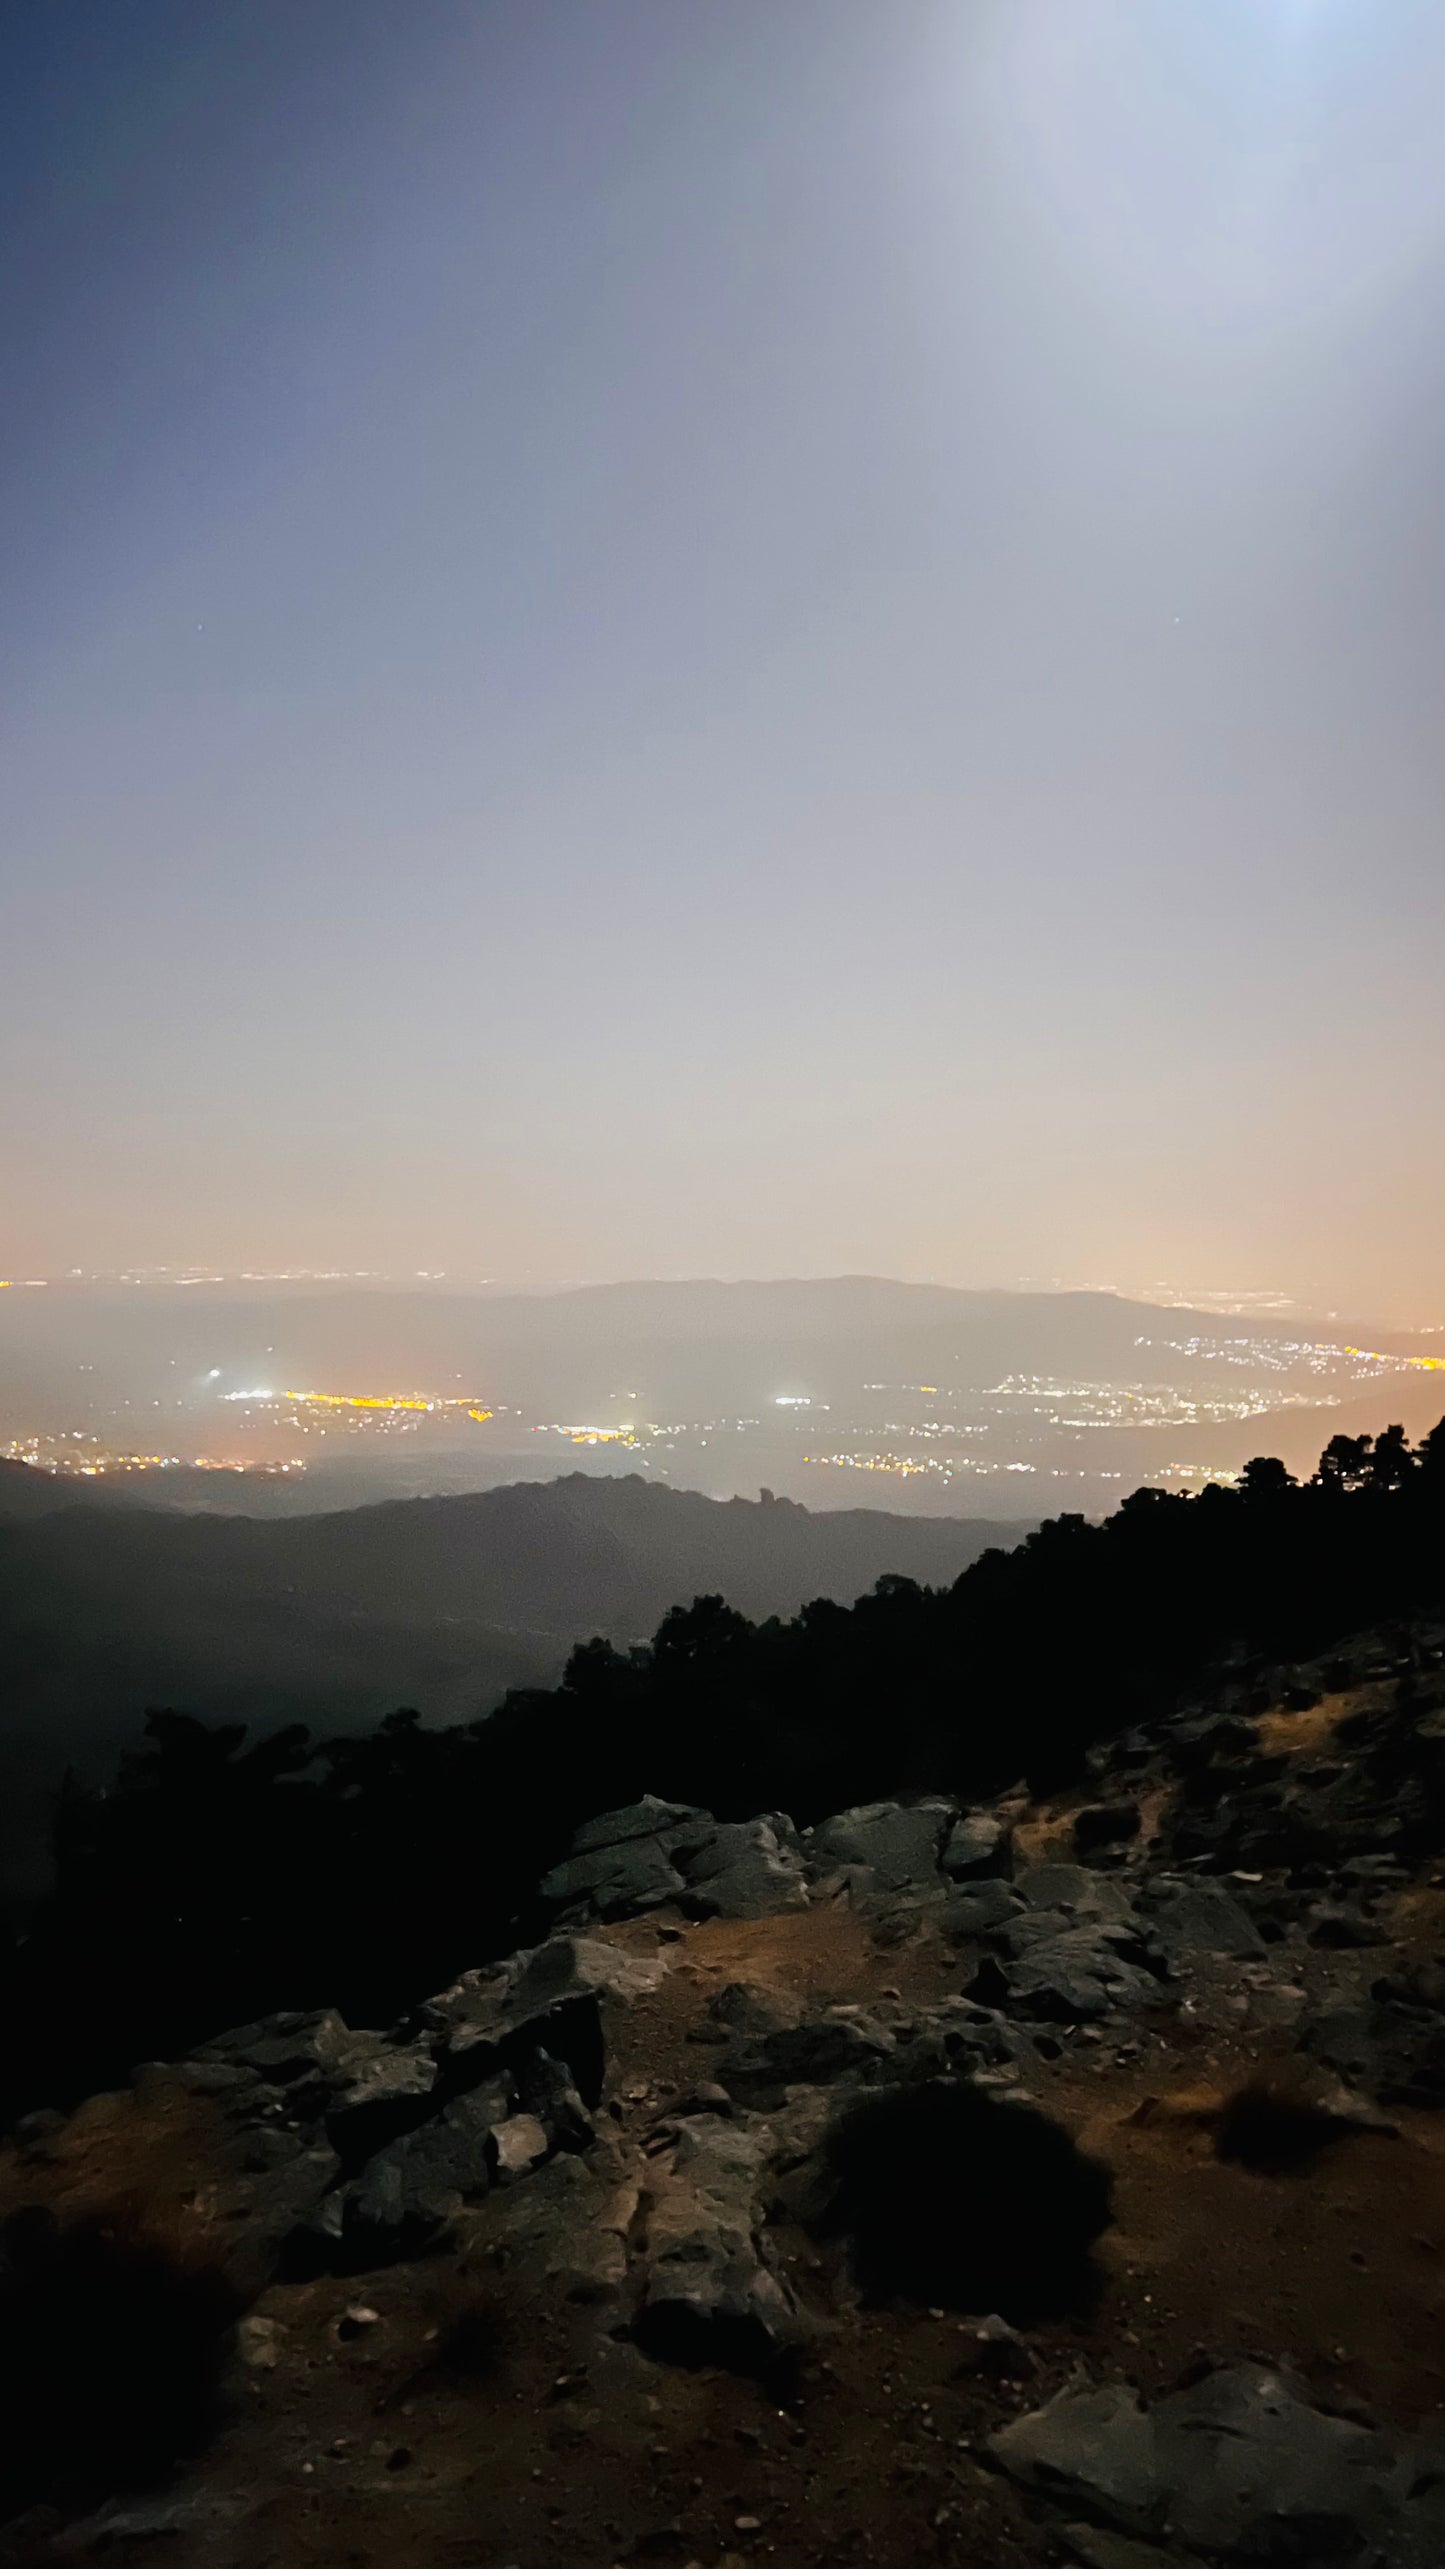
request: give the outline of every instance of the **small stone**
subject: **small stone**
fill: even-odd
[[[273,2318],[254,2313],[242,2318],[237,2329],[237,2342],[242,2361],[252,2370],[269,2370],[275,2368],[279,2359],[280,2345],[284,2332],[281,2323]]]
[[[496,2176],[500,2180],[527,2174],[546,2160],[550,2149],[548,2135],[538,2118],[528,2114],[517,2114],[494,2126],[489,2137],[491,2155]]]

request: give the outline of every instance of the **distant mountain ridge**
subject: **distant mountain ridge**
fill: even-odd
[[[495,1703],[510,1685],[554,1682],[574,1641],[597,1632],[623,1644],[650,1633],[671,1604],[717,1592],[752,1618],[790,1614],[815,1595],[849,1602],[889,1572],[947,1585],[992,1542],[1016,1542],[1022,1529],[983,1521],[895,1517],[872,1511],[813,1512],[786,1500],[712,1500],[632,1478],[598,1480],[576,1475],[458,1497],[386,1502],[333,1515],[267,1520],[101,1503],[0,1522],[0,1627],[7,1680],[0,1773],[30,1778],[11,1836],[34,1830],[34,1792],[70,1758],[86,1763],[136,1732],[146,1709],[163,1706],[264,1725],[299,1719],[323,1731],[369,1722],[405,1703],[430,1720],[464,1720]]]

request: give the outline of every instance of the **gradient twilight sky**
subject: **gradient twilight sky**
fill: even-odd
[[[1402,1320],[1445,1319],[1445,11],[1438,0],[10,0],[0,70],[0,852],[0,1271],[144,1262],[428,1268],[517,1282],[628,1274],[829,1272],[1269,1289]]]

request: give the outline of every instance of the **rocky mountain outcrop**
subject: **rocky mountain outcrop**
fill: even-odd
[[[637,2483],[662,2486],[674,2436],[698,2465],[663,2518],[613,2493],[611,2525],[574,2526],[571,2558],[722,2558],[767,2536],[780,2564],[846,2555],[812,2545],[803,2464],[845,2486],[848,2436],[871,2434],[924,2341],[951,2347],[875,2470],[915,2553],[1147,2569],[1147,2564],[1279,2560],[1422,2569],[1445,2551],[1445,2367],[1402,2390],[1401,2356],[1352,2381],[1349,2334],[1370,2335],[1369,2272],[1403,2203],[1388,2287],[1393,2343],[1438,2327],[1445,2234],[1445,1991],[1445,1796],[1439,1793],[1445,1659],[1437,1633],[1300,1672],[1110,1743],[1078,1789],[1035,1803],[1020,1789],[968,1810],[942,1795],[860,1805],[800,1829],[778,1812],[739,1822],[650,1797],[588,1821],[538,1892],[552,1932],[367,2029],[326,2008],[233,2028],[72,2117],[31,2116],[13,2137],[2,2197],[73,2203],[91,2160],[174,2145],[206,2150],[207,2243],[252,2305],[242,2336],[259,2406],[286,2374],[293,2334],[318,2380],[465,2276],[519,2296],[555,2371],[534,2393],[542,2447],[584,2473],[611,2409],[671,2417]],[[1042,2218],[1024,2143],[1047,2123],[1058,2168],[1115,2226],[1085,2226],[1069,2299],[1037,2315]],[[729,2495],[685,2384],[746,2400],[731,2449],[753,2454],[748,2414],[790,2421],[770,2486],[793,2491],[789,2520]],[[244,2560],[248,2503],[222,2455],[193,2481],[199,2559]],[[906,2239],[910,2283],[896,2290],[865,2265],[838,2173],[844,2162],[890,2189],[875,2235]],[[1021,2114],[1019,2150],[934,2145],[960,2092]],[[1195,2250],[1143,2265],[1157,2159],[1160,2240],[1201,2224]],[[1314,2169],[1374,2168],[1380,2195],[1322,2194]],[[1236,2325],[1206,2269],[1253,2257]],[[484,2437],[512,2431],[483,2379],[467,2396]],[[861,2487],[849,2501],[877,2559],[887,2515]],[[501,2513],[480,2559],[520,2557],[514,2517]],[[115,2531],[115,2508],[63,2534],[73,2553]],[[974,2306],[959,2276],[998,2276],[999,2308]],[[881,2155],[860,2117],[899,2099]],[[452,2557],[413,2526],[406,2558]],[[265,2556],[314,2560],[298,2529]],[[908,2511],[914,2483],[933,2492],[923,2529]]]

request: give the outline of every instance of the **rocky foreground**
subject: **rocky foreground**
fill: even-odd
[[[43,2205],[64,2225],[98,2214],[223,2268],[243,2305],[217,2438],[161,2488],[26,2513],[0,2541],[13,2562],[117,2553],[140,2568],[337,2562],[594,2569],[616,2562],[1077,2563],[1077,2569],[1150,2569],[1208,2560],[1433,2564],[1445,2556],[1445,1658],[1440,1633],[1415,1631],[1126,1735],[1095,1754],[1086,1789],[1036,1803],[1021,1789],[980,1810],[931,1799],[846,1811],[801,1834],[779,1813],[734,1826],[651,1799],[590,1822],[543,1888],[554,1931],[504,1962],[468,1972],[385,2030],[293,2013],[223,2033],[185,2061],[140,2067],[128,2091],[22,2124],[0,2167],[0,2210]],[[909,2152],[910,2106],[849,2193],[838,2136],[869,2100],[955,2097],[960,2081],[995,2104],[1040,2107],[1109,2175],[1071,2261],[1062,2193],[1024,2139]]]

